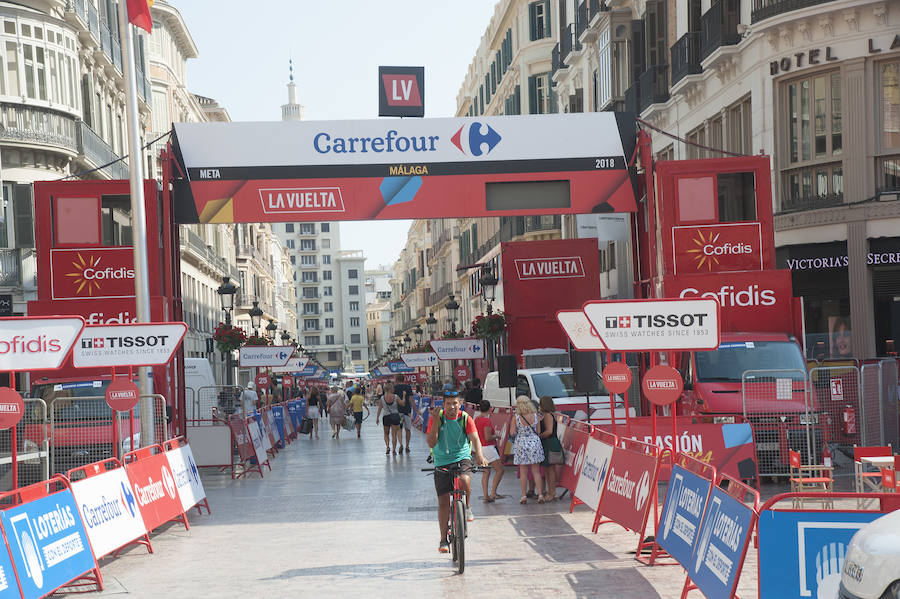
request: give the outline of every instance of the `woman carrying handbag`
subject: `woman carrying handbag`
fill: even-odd
[[[564,462],[564,451],[557,434],[557,416],[555,412],[555,405],[551,397],[545,395],[540,398],[540,409],[542,413],[540,438],[545,457],[541,465],[544,467],[546,475],[546,491],[543,497],[545,501],[552,501],[557,499],[556,490],[560,476],[561,466]]]

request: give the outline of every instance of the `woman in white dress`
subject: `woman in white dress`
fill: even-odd
[[[540,464],[544,459],[544,454],[540,438],[537,431],[540,418],[534,405],[530,398],[524,395],[517,397],[516,405],[516,414],[511,423],[510,434],[516,436],[513,446],[514,464],[518,466],[518,471],[522,496],[520,500],[521,505],[527,503],[527,486],[529,469],[538,490],[543,488]],[[544,500],[540,495],[538,502],[543,504]]]

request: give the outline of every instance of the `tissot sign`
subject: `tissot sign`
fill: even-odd
[[[583,307],[584,312],[608,350],[617,351],[676,350],[681,349],[692,350],[715,349],[719,343],[719,304],[713,299],[671,300],[644,300],[628,301],[598,301],[586,303]]]
[[[106,325],[85,327],[73,348],[73,365],[77,368],[126,366],[154,366],[167,364],[180,345],[187,329],[186,323],[155,323],[149,324]]]
[[[176,123],[174,151],[190,185],[176,187],[176,217],[181,223],[290,222],[301,220],[357,220],[507,216],[527,214],[564,214],[635,211],[635,196],[626,166],[635,144],[634,119],[616,112],[439,119],[230,123]],[[395,80],[399,96],[412,98],[414,92],[404,80]],[[529,183],[524,194],[520,183]]]
[[[379,116],[424,117],[424,67],[402,67],[380,66],[378,72],[379,100]]]
[[[134,298],[135,284],[133,249],[125,247],[110,247],[104,248],[50,249],[51,287],[51,299],[63,299]]]
[[[722,224],[698,226],[680,226],[672,228],[672,244],[675,261],[675,274],[761,270],[763,265],[761,231],[760,222],[749,223]]]
[[[516,270],[519,280],[542,279],[577,278],[585,277],[584,265],[580,256],[568,256],[566,257],[557,257],[522,259],[515,259]]]

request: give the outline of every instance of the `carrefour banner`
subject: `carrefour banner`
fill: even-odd
[[[83,479],[72,483],[72,489],[95,555],[101,557],[106,555],[144,535],[146,528],[136,498],[123,468],[118,468],[98,475]]]
[[[67,489],[42,498],[0,511],[0,517],[14,566],[19,578],[24,599],[42,597],[97,567],[72,491]],[[8,583],[11,587],[16,582],[10,571]]]
[[[176,219],[183,223],[271,222],[437,218],[635,211],[635,194],[627,169],[636,142],[634,115],[616,112],[434,119],[213,123],[176,123],[174,145],[176,158],[187,176],[183,185],[176,185]]]

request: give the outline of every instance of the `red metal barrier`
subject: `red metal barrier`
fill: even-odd
[[[565,455],[565,463],[560,476],[559,485],[567,489],[570,493],[574,492],[586,449],[587,442],[594,429],[593,425],[580,421],[576,421],[564,416],[562,422],[565,426],[565,431],[561,441]]]
[[[140,510],[148,532],[152,531],[172,520],[181,521],[187,530],[191,527],[183,509],[174,479],[162,445],[155,444],[126,453],[124,457],[125,469],[135,493]]]
[[[186,448],[187,453],[190,457],[190,463],[183,464],[186,470],[185,475],[192,477],[196,474],[198,486],[202,491],[202,485],[199,481],[199,473],[191,472],[196,466],[193,462],[193,453],[185,436],[180,436],[164,442],[163,446],[170,463],[174,470],[174,464],[179,464],[184,461],[183,455],[179,457],[176,453],[181,453],[182,448]],[[182,498],[182,506],[187,512],[195,506],[202,515],[201,507],[205,507],[208,514],[212,513],[204,491],[204,495],[202,499],[198,500],[192,500],[188,503],[189,493],[182,494],[178,491]],[[191,483],[188,479],[188,487]]]

